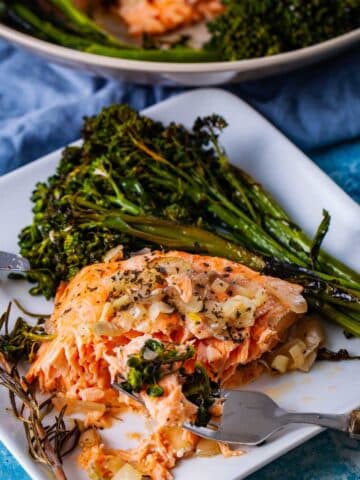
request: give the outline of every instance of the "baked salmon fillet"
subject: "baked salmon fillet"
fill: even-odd
[[[190,375],[206,375],[210,383],[220,385],[232,378],[238,367],[250,364],[275,347],[289,328],[307,309],[301,286],[257,273],[242,265],[221,258],[197,255],[176,251],[165,253],[157,251],[136,255],[124,261],[111,258],[108,262],[89,266],[80,271],[69,283],[60,285],[56,296],[54,311],[46,326],[48,332],[54,334],[54,339],[42,345],[27,375],[28,382],[37,381],[42,392],[58,392],[55,402],[75,408],[80,405],[87,414],[86,421],[88,425],[105,425],[108,412],[129,402],[126,396],[112,388],[112,382],[120,382],[130,390],[139,391],[151,416],[157,423],[159,429],[136,450],[118,453],[138,467],[142,473],[157,479],[172,478],[168,472],[175,464],[179,449],[171,450],[169,440],[164,441],[164,429],[179,428],[185,420],[196,421],[200,404],[193,403],[191,395],[185,395],[184,386]],[[185,453],[192,453],[197,438],[185,431],[186,443],[190,447]],[[98,446],[90,457],[93,461],[103,449]],[[211,414],[215,414],[219,406],[215,400]],[[82,464],[88,468],[90,462],[83,457]]]

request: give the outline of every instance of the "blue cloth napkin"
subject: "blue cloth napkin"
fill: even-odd
[[[134,85],[98,78],[48,64],[25,52],[0,41],[0,175],[78,138],[83,116],[98,112],[102,106],[115,102],[127,102],[135,108],[140,109],[179,92],[179,88],[156,88]],[[360,45],[336,58],[297,72],[229,87],[230,90],[241,96],[266,116],[290,138],[303,149],[310,149],[344,141],[360,135]]]
[[[115,102],[128,102],[135,108],[140,109],[177,93],[184,89],[137,86],[94,77],[49,64],[0,40],[0,175],[10,171],[78,138],[83,116],[96,113],[105,105]],[[360,48],[356,47],[338,57],[300,71],[271,78],[227,87],[231,91],[241,96],[266,116],[300,147],[311,152],[312,158],[354,198],[360,201]],[[344,435],[326,432],[256,473],[249,480],[277,480],[282,477],[288,480],[360,480],[360,456],[359,443],[345,439]],[[0,480],[28,480],[27,475],[0,443]]]

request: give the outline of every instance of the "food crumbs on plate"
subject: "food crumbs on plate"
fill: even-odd
[[[293,381],[287,381],[282,384],[278,386],[272,387],[267,387],[262,390],[263,392],[269,396],[274,399],[278,399],[285,395],[296,387],[296,383]]]
[[[131,440],[139,441],[143,438],[143,434],[136,432],[129,432],[125,435]]]

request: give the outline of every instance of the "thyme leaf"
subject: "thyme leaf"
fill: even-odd
[[[55,336],[47,334],[44,328],[39,323],[33,326],[29,325],[23,318],[18,317],[11,331],[9,329],[9,322],[11,310],[11,303],[9,303],[7,310],[0,316],[0,333],[2,329],[4,331],[0,336],[0,352],[12,363],[16,364],[21,360],[33,361],[35,355],[42,342],[52,340]]]

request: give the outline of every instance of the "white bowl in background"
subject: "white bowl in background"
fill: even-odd
[[[157,62],[130,60],[91,54],[67,48],[41,40],[0,24],[0,37],[4,38],[11,42],[43,57],[50,61],[95,73],[99,75],[141,84],[150,84],[195,86],[216,85],[262,78],[268,76],[293,70],[327,58],[340,53],[351,46],[360,43],[360,28],[330,40],[308,47],[271,56],[235,61],[200,63],[179,63]]]

